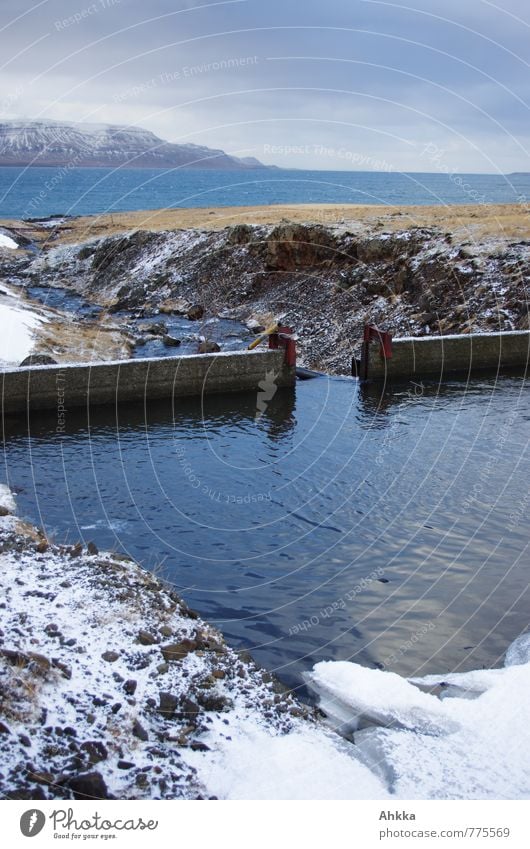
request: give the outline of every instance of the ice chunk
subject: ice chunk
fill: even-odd
[[[530,662],[530,632],[521,635],[513,642],[511,644],[507,650],[504,663],[505,667],[512,667],[510,666],[525,664]]]
[[[457,724],[448,717],[443,705],[435,696],[422,692],[405,679],[395,673],[365,668],[356,663],[323,661],[317,664],[311,673],[306,676],[307,683],[320,696],[320,707],[329,716],[342,725],[347,724],[348,730],[357,728],[367,723],[419,730],[426,734],[448,732],[457,729]]]

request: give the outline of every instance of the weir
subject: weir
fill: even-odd
[[[284,347],[261,351],[244,351],[80,364],[59,364],[6,369],[1,372],[2,414],[38,409],[58,409],[58,416],[69,408],[98,404],[115,404],[128,401],[244,391],[273,391],[277,388],[294,385],[296,378],[295,364]]]
[[[527,369],[530,358],[530,330],[438,336],[392,338],[390,334],[367,324],[364,334],[361,359],[352,361],[352,373],[363,381],[383,381],[391,379],[409,379],[420,376],[446,377],[452,374],[472,374],[486,370]]]

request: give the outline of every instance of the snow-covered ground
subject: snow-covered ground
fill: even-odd
[[[42,315],[24,305],[19,298],[6,295],[0,295],[0,363],[12,365],[17,365],[32,352],[35,341],[34,332],[42,323],[45,319]]]
[[[530,735],[527,706],[530,693],[530,635],[523,635],[508,649],[505,668],[406,680],[394,674],[343,662],[317,663],[309,678],[331,723],[354,736],[354,743],[335,732],[283,690],[272,677],[226,646],[221,635],[192,612],[167,586],[132,562],[82,546],[57,546],[11,515],[17,505],[7,487],[0,486],[0,583],[4,600],[0,624],[0,792],[11,798],[163,798],[300,799],[521,798],[530,796]]]

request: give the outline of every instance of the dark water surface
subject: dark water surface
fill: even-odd
[[[257,659],[291,685],[301,685],[301,673],[321,659],[351,659],[409,674],[493,666],[530,620],[530,571],[528,549],[530,395],[523,380],[513,376],[437,385],[408,385],[389,391],[359,389],[354,380],[325,378],[298,383],[295,390],[278,391],[262,417],[256,418],[256,395],[249,394],[152,403],[145,416],[143,406],[121,407],[117,421],[113,408],[93,408],[88,424],[85,411],[67,413],[67,435],[56,434],[53,413],[34,415],[29,432],[24,417],[5,421],[5,480],[18,491],[19,513],[44,526],[59,541],[93,540],[100,546],[122,549],[151,568],[161,568],[191,605],[221,628],[234,646],[250,648]]]
[[[518,200],[526,204],[530,199],[530,174],[461,174],[265,169],[234,171],[187,169],[166,170],[122,168],[28,168],[0,167],[0,218],[34,218],[58,215],[83,215],[135,210],[181,207],[235,206],[304,203],[339,203],[401,205],[492,203],[513,203]]]

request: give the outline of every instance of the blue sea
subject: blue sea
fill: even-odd
[[[289,170],[265,169],[236,171],[79,168],[26,168],[4,167],[0,169],[0,218],[37,218],[59,215],[81,215],[164,208],[314,203],[408,205],[527,202],[530,197],[530,173],[512,175]]]

